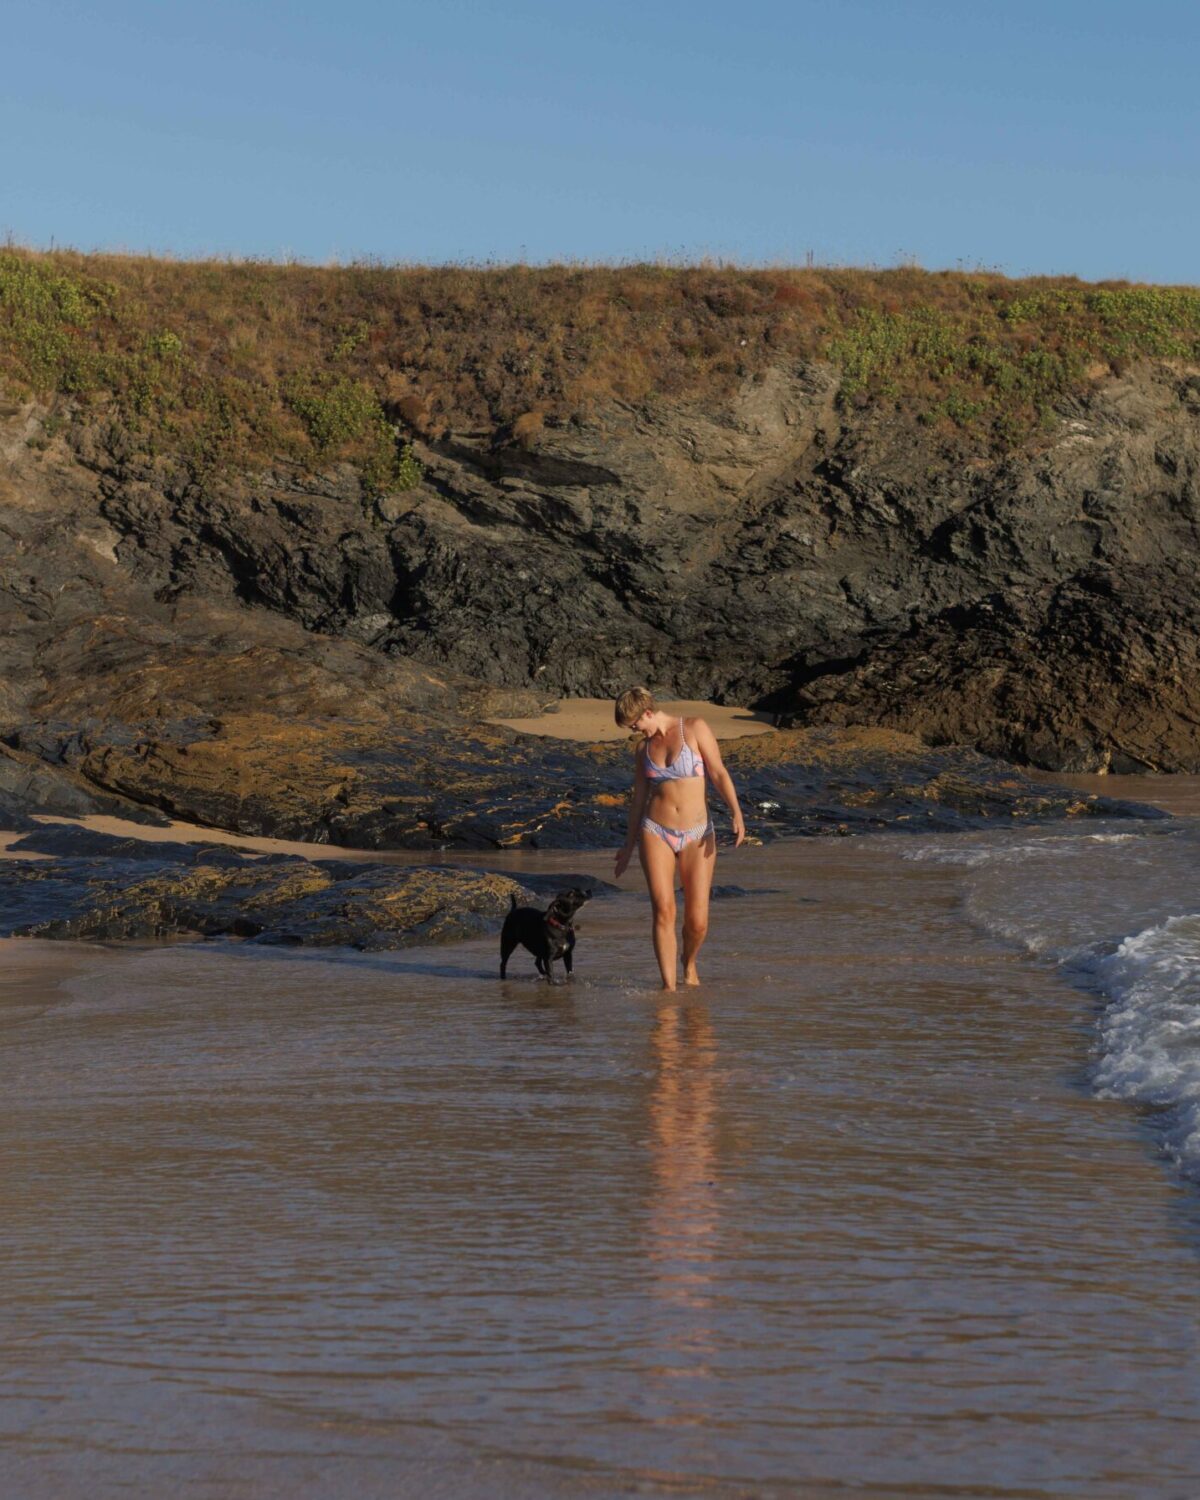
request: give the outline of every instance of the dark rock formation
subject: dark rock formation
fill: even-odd
[[[569,747],[444,715],[406,714],[398,709],[393,716],[323,719],[314,716],[284,720],[266,713],[135,724],[111,720],[32,724],[15,733],[16,744],[122,795],[194,822],[248,833],[367,848],[499,847],[522,844],[564,848],[611,843],[630,778],[629,762],[610,747]]]
[[[289,856],[246,857],[230,850],[111,839],[72,828],[33,835],[14,846],[16,852],[55,852],[65,856],[36,861],[11,859],[0,862],[0,934],[71,939],[151,939],[182,935],[241,937],[258,943],[350,946],[368,950],[403,948],[422,943],[455,940],[499,929],[513,894],[523,901],[539,896],[503,874],[439,866],[411,867],[331,861],[313,862]],[[554,888],[569,886],[579,878],[563,876]]]
[[[846,721],[848,708],[939,739],[949,735],[1042,764],[1100,768],[1110,759],[1171,769],[1199,765],[1194,728],[1200,377],[1160,366],[1108,381],[1068,411],[1040,448],[999,459],[962,452],[944,435],[882,411],[838,412],[832,373],[818,368],[770,372],[723,412],[679,406],[606,410],[591,423],[542,432],[533,450],[454,438],[422,449],[426,484],[378,505],[364,500],[349,470],[317,482],[290,471],[199,488],[161,475],[102,473],[93,486],[89,525],[101,529],[122,569],[158,600],[245,603],[345,640],[513,689],[607,694],[637,679],[683,694],[761,700],[812,719]],[[927,710],[931,680],[943,699],[989,672],[1005,679],[997,700],[985,683],[960,715]],[[1127,743],[1130,673],[1138,733]],[[1157,643],[1156,662],[1143,661],[1138,639]],[[893,681],[885,709],[870,681]]]
[[[166,823],[164,815],[116,797],[98,792],[81,779],[60,768],[45,764],[32,755],[22,755],[0,744],[0,826],[9,830],[36,826],[30,813],[71,817],[94,815],[116,816],[149,825]]]
[[[1167,815],[1144,805],[1076,794],[1068,789],[1042,782],[976,752],[963,749],[930,749],[911,737],[881,729],[857,728],[845,731],[826,729],[784,732],[739,740],[725,747],[724,759],[737,784],[748,822],[760,835],[852,833],[881,830],[904,832],[954,831],[1016,821],[1036,822],[1073,816],[1125,816],[1159,818]]]
[[[570,745],[477,726],[473,731],[423,720],[304,722],[281,725],[274,719],[249,716],[225,721],[163,725],[135,732],[128,725],[37,726],[34,732],[41,753],[95,782],[185,819],[248,833],[365,848],[616,848],[624,839],[632,765],[625,745]],[[1045,785],[968,749],[931,750],[910,737],[884,730],[783,731],[731,743],[726,754],[753,838],[882,830],[923,831],[979,827],[996,818],[1036,821],[1067,816],[1156,816],[1150,809]],[[718,830],[727,826],[723,809],[716,808]]]
[[[815,675],[793,692],[794,719],[839,724],[868,722],[915,730],[931,744],[972,743],[994,756],[1068,772],[1106,770],[1121,773],[1200,768],[1200,602],[1190,568],[1164,562],[1155,568],[1130,565],[1120,579],[1102,568],[1083,571],[1069,582],[1010,597],[998,595],[946,611],[905,634],[874,641],[859,661],[840,672]]]
[[[960,466],[897,418],[839,416],[827,371],[771,373],[725,412],[611,409],[590,425],[533,435],[531,448],[449,438],[423,450],[428,479],[419,491],[372,500],[347,469],[314,481],[293,470],[203,484],[168,464],[133,472],[102,441],[103,423],[29,448],[40,414],[27,406],[0,429],[0,827],[31,831],[0,864],[0,933],[117,940],[217,934],[262,942],[390,948],[496,930],[513,894],[542,901],[580,876],[517,881],[489,870],[248,856],[221,846],[142,842],[36,823],[36,814],[106,814],[162,822],[166,813],[215,828],[371,848],[615,847],[625,835],[630,747],[572,744],[518,735],[483,721],[535,711],[560,692],[607,693],[640,678],[681,693],[769,700],[824,727],[789,729],[727,746],[752,837],[985,827],[990,822],[1153,812],[1043,785],[952,741],[1072,770],[1196,765],[1196,382],[1165,369],[1099,391],[1043,452]],[[918,731],[940,747],[862,721]]]

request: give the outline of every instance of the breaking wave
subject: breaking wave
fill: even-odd
[[[1190,819],[1169,825],[1150,825],[1141,830],[1052,831],[930,842],[906,856],[918,862],[957,866],[962,872],[964,913],[973,924],[993,937],[1059,969],[1071,983],[1100,997],[1103,1006],[1097,1019],[1091,1077],[1096,1094],[1158,1109],[1156,1123],[1167,1151],[1186,1175],[1200,1181],[1200,830]]]

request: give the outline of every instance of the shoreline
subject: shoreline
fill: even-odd
[[[445,842],[385,848],[234,832],[181,818],[156,826],[104,814],[31,813],[37,828],[30,834],[0,832],[6,932],[62,941],[151,942],[230,935],[264,943],[380,950],[451,941],[499,924],[512,896],[537,902],[564,876],[604,885],[630,785],[624,750],[634,739],[612,723],[608,700],[571,700],[532,721],[542,742],[562,744],[537,761],[539,784],[521,784],[521,749],[493,785],[507,787],[499,804],[468,782],[469,801],[439,805],[437,787],[411,813]],[[1029,777],[969,752],[933,749],[889,730],[777,731],[747,710],[695,701],[666,700],[667,712],[702,712],[722,740],[750,827],[749,847],[795,837],[827,837],[882,832],[945,833],[1077,817],[1153,817],[1200,810],[1200,777],[1115,779]],[[1115,790],[1143,798],[1142,806],[1109,800]],[[1099,796],[1078,797],[1070,782]]]
[[[357,847],[244,835],[175,819],[164,825],[148,825],[97,813],[72,818],[64,815],[33,813],[34,820],[42,826],[65,826],[146,843],[209,844],[235,849],[247,854],[288,854],[311,860],[347,859],[364,862],[419,864],[434,862],[429,851]],[[1101,796],[1108,795],[1154,807],[1174,817],[1200,816],[1200,775],[1184,774],[1125,776],[1035,772],[1034,779]],[[523,847],[488,851],[456,848],[436,851],[436,862],[493,860],[519,854],[528,859],[551,857],[551,862],[560,863],[564,857],[578,864],[603,852],[593,849],[564,850]],[[26,833],[0,830],[0,860],[48,860],[56,856],[30,851],[14,851],[12,847]],[[748,729],[747,736],[761,732],[757,729]],[[574,733],[555,737],[574,739]]]

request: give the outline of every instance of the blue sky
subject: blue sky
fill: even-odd
[[[1200,283],[1200,4],[1056,0],[737,3],[523,3],[213,0],[187,5],[174,0],[10,0],[4,8],[5,85],[0,102],[5,149],[0,228],[22,243],[165,253],[410,261],[700,258],[851,264],[987,265],[1007,271]]]

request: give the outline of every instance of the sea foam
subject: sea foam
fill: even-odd
[[[1188,1175],[1200,1175],[1200,912],[1177,915],[1123,940],[1114,952],[1091,965],[1096,982],[1111,1001],[1098,1022],[1100,1052],[1095,1071],[1095,1087],[1101,1097],[1120,1098],[1168,1109],[1162,1128],[1167,1147]]]
[[[907,856],[921,863],[955,866],[961,871],[963,915],[981,932],[1057,968],[1067,981],[1101,998],[1091,1075],[1098,1095],[1158,1108],[1157,1126],[1166,1149],[1187,1176],[1200,1181],[1200,828],[1190,821],[1141,829],[1050,830],[931,841]]]

